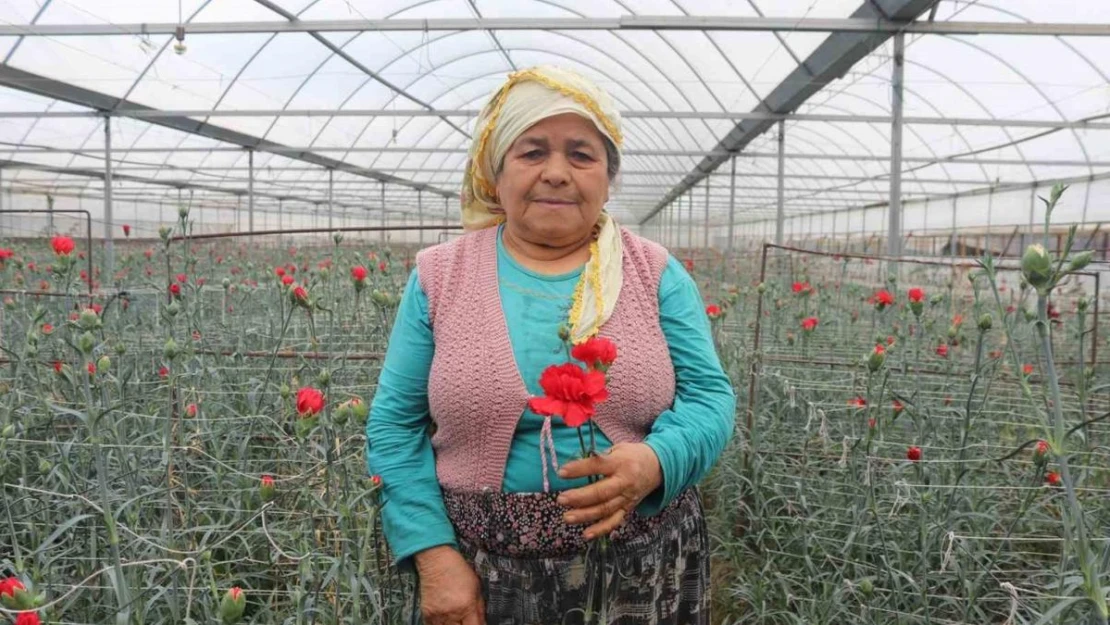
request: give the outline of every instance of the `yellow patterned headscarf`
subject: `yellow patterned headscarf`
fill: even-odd
[[[573,112],[589,119],[619,151],[623,142],[620,116],[611,98],[591,81],[573,71],[551,66],[538,66],[510,74],[508,80],[495,92],[478,117],[463,181],[462,196],[462,225],[469,231],[492,227],[504,221],[504,211],[498,202],[495,180],[504,158],[513,142],[530,127],[547,117]],[[611,216],[603,212],[599,220],[600,230],[596,242],[591,244],[591,256],[576,290],[569,321],[572,342],[579,343],[596,334],[613,312],[622,284],[622,247],[619,229]]]

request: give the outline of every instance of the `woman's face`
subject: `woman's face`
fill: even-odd
[[[609,184],[604,137],[589,120],[577,114],[567,113],[543,119],[532,126],[516,139],[506,154],[496,185],[499,201],[506,214],[506,226],[515,236],[534,244],[555,247],[572,244],[579,241],[591,232],[609,196]]]

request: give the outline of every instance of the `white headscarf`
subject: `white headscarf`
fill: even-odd
[[[462,189],[462,225],[469,231],[492,227],[504,221],[504,211],[497,198],[495,177],[511,145],[526,130],[543,119],[566,113],[578,114],[591,121],[603,136],[619,151],[623,141],[620,116],[611,98],[592,82],[575,72],[552,66],[539,66],[510,74],[506,82],[494,93],[477,120],[475,137],[470,149]],[[579,343],[594,335],[613,313],[622,283],[622,244],[618,227],[612,217],[603,212],[600,217],[596,253],[592,255],[583,273],[580,309],[571,316],[570,333],[572,342]]]

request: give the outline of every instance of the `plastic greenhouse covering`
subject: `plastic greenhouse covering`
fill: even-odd
[[[544,62],[571,67],[591,77],[619,102],[627,135],[623,172],[608,209],[622,222],[655,237],[685,226],[714,237],[773,237],[779,205],[779,130],[782,135],[783,228],[787,234],[833,235],[887,233],[896,116],[901,116],[900,175],[901,232],[910,233],[1030,226],[1038,195],[1056,180],[1072,184],[1071,198],[1053,221],[1095,223],[1109,218],[1110,119],[1110,38],[1097,28],[1110,22],[1110,3],[1085,0],[967,0],[862,2],[858,0],[374,0],[7,0],[1,3],[0,133],[4,203],[9,207],[78,207],[91,211],[99,229],[105,220],[104,182],[107,160],[111,165],[113,217],[153,231],[162,212],[186,201],[199,208],[202,227],[215,230],[246,230],[249,203],[256,228],[312,226],[329,213],[343,225],[452,221],[476,112],[509,72]],[[837,30],[846,19],[868,9],[909,16],[902,24],[964,24],[955,31]],[[901,111],[895,112],[895,38],[905,41]],[[786,87],[803,93],[788,103],[773,100]],[[727,138],[741,128],[747,133],[738,150]],[[367,28],[385,19],[408,27]],[[651,17],[656,27],[634,26],[636,17]],[[829,45],[851,39],[867,49]],[[834,75],[824,70],[849,58]],[[0,226],[16,228],[9,215]]]

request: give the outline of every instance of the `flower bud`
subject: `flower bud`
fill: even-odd
[[[123,342],[119,342],[114,345],[114,349],[117,355],[121,356],[125,354],[127,349],[125,344]]]
[[[1093,258],[1094,254],[1094,250],[1085,250],[1072,257],[1068,264],[1068,271],[1079,271],[1089,265]]]
[[[87,331],[78,336],[78,347],[81,352],[85,354],[90,354],[93,350],[95,346],[95,339],[91,332]]]
[[[881,369],[885,362],[886,356],[885,348],[881,345],[876,345],[874,349],[869,357],[867,362],[869,371],[873,373]]]
[[[260,490],[260,495],[263,502],[268,502],[274,499],[276,493],[275,484],[272,476],[268,475],[264,475],[261,477]]]
[[[14,437],[15,432],[15,428],[14,424],[9,424],[0,429],[0,439],[6,439]]]
[[[873,595],[874,589],[873,583],[870,578],[865,578],[858,583],[858,587],[860,591],[864,596],[869,598]]]
[[[567,342],[570,337],[570,331],[569,327],[564,324],[561,324],[558,329],[558,336],[563,343]]]
[[[109,370],[111,363],[109,356],[103,354],[98,360],[96,366],[98,372],[105,372]]]
[[[222,281],[222,287],[226,290],[230,289],[231,283],[230,279],[225,277]]]
[[[168,241],[171,231],[170,227],[163,226],[160,227],[158,232],[160,238],[164,241]]]
[[[361,424],[365,425],[369,412],[369,405],[359,397],[354,397],[349,402],[352,417]]]
[[[245,595],[239,587],[231,587],[224,596],[220,604],[219,610],[222,621],[224,625],[234,625],[239,622],[245,609]]]
[[[100,318],[96,311],[91,308],[87,308],[82,310],[78,318],[78,323],[81,328],[87,330],[95,329],[100,326]]]
[[[179,301],[175,299],[171,303],[166,306],[166,312],[171,318],[174,317],[181,312],[181,307]]]
[[[288,400],[291,394],[291,390],[289,386],[283,383],[280,388],[279,392],[280,396],[283,400]]]
[[[317,377],[317,384],[322,387],[328,386],[330,382],[330,372],[326,369],[322,369]]]
[[[335,424],[341,426],[345,424],[350,416],[350,407],[349,402],[342,402],[332,411],[332,419]]]
[[[1027,283],[1040,291],[1046,288],[1051,284],[1054,275],[1052,260],[1044,246],[1040,244],[1033,244],[1028,247],[1023,256],[1021,262],[1023,277]]]
[[[757,285],[756,289],[759,294],[764,294],[766,291],[766,285],[762,282],[761,282]]]
[[[1089,306],[1089,300],[1085,297],[1080,297],[1077,301],[1076,305],[1079,312],[1086,312]]]
[[[172,360],[177,357],[180,351],[176,343],[171,336],[165,343],[163,352],[164,356],[167,360]]]
[[[52,463],[44,458],[40,460],[38,467],[39,473],[44,476],[49,474],[53,467]]]
[[[335,232],[332,237],[335,245],[340,245],[343,240],[343,234],[340,232]]]
[[[183,219],[183,220],[187,218],[189,214],[189,208],[185,205],[180,205],[178,208],[178,214],[179,218]]]
[[[993,324],[993,318],[989,313],[985,313],[980,316],[978,323],[978,326],[981,331],[987,331],[991,329]]]

